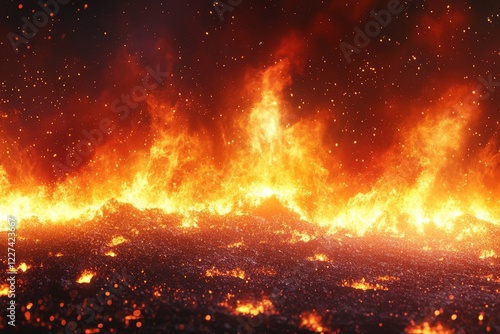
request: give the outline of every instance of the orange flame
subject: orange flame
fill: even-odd
[[[434,326],[432,326],[427,322],[422,323],[424,324],[418,325],[413,324],[413,325],[406,328],[405,331],[408,334],[452,334],[455,332],[452,330],[444,328],[441,324],[438,324]]]
[[[186,226],[196,226],[196,212],[206,212],[219,215],[247,213],[271,197],[275,197],[287,208],[305,220],[326,227],[333,233],[344,230],[360,235],[373,230],[401,234],[414,231],[424,234],[429,224],[447,232],[454,232],[462,218],[472,223],[481,220],[498,225],[500,221],[500,193],[494,184],[498,177],[500,156],[497,145],[497,138],[493,137],[477,155],[475,161],[467,164],[462,162],[467,155],[466,138],[470,127],[482,112],[476,104],[465,105],[459,102],[469,93],[467,89],[453,90],[442,101],[420,108],[422,112],[401,127],[401,136],[394,138],[394,145],[375,159],[372,176],[353,175],[343,163],[342,142],[329,143],[322,140],[336,111],[318,110],[316,114],[299,120],[293,117],[298,108],[290,103],[292,76],[303,64],[298,60],[303,49],[297,38],[291,37],[280,47],[274,64],[259,72],[249,72],[239,91],[250,101],[243,106],[229,98],[227,102],[233,112],[221,112],[222,143],[214,144],[208,130],[191,131],[187,119],[182,117],[182,112],[188,105],[172,102],[159,91],[149,94],[147,101],[151,115],[151,143],[145,151],[127,157],[127,168],[117,168],[123,159],[115,151],[120,139],[113,138],[98,147],[91,163],[52,187],[38,184],[30,174],[22,173],[24,182],[21,186],[7,171],[13,169],[9,160],[0,160],[0,188],[2,195],[0,210],[18,216],[21,221],[34,218],[44,222],[66,222],[75,219],[87,220],[100,213],[103,205],[113,199],[143,209],[155,208],[182,215]],[[457,236],[458,240],[470,233],[484,233],[480,227],[474,226]],[[295,241],[310,241],[309,235],[297,235]],[[119,241],[114,239],[110,245],[117,245]],[[17,153],[24,162],[20,149]]]
[[[355,289],[364,290],[362,291],[371,290],[376,290],[374,291],[381,290],[386,291],[389,289],[377,283],[376,284],[372,284],[365,281],[365,278],[362,278],[362,280],[349,282],[350,281],[343,281],[342,286],[346,287],[350,287]]]
[[[0,296],[8,296],[9,292],[9,285],[7,284],[3,284],[1,285],[0,286]]]
[[[206,270],[206,271],[205,277],[224,276],[234,277],[236,278],[245,279],[245,272],[239,268],[223,272],[217,269],[214,268]]]
[[[250,303],[240,304],[238,300],[238,305],[235,310],[235,313],[244,314],[249,314],[255,316],[259,314],[271,314],[275,312],[274,306],[271,301],[266,298],[263,299],[263,300],[255,304],[254,303]]]
[[[305,312],[300,315],[301,321],[299,327],[302,328],[308,329],[318,333],[328,332],[329,331],[327,327],[325,327],[321,324],[322,318],[320,315],[315,312]]]

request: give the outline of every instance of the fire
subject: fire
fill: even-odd
[[[108,250],[105,254],[105,256],[116,257],[116,253],[110,250],[109,252]]]
[[[90,271],[84,271],[79,278],[78,277],[77,283],[81,284],[86,283],[90,283],[91,279],[94,277],[95,273]]]
[[[185,226],[195,226],[200,212],[219,215],[249,213],[268,199],[275,198],[302,219],[326,228],[331,233],[342,231],[362,235],[370,231],[380,231],[398,235],[409,233],[425,234],[430,225],[442,231],[459,234],[457,241],[470,233],[481,234],[485,230],[473,225],[481,220],[498,225],[500,221],[500,194],[493,184],[498,179],[498,138],[494,137],[470,159],[468,151],[469,129],[481,114],[481,106],[461,103],[470,93],[469,88],[451,89],[439,101],[401,111],[415,116],[400,125],[391,145],[372,159],[370,172],[353,171],[346,161],[349,150],[362,147],[357,139],[349,144],[328,132],[342,111],[319,106],[314,114],[298,117],[305,106],[293,104],[293,76],[301,71],[304,48],[297,38],[288,37],[277,51],[273,64],[260,71],[249,70],[246,77],[237,83],[239,93],[247,102],[243,103],[235,97],[226,97],[227,110],[221,110],[219,123],[215,126],[221,134],[220,142],[214,142],[214,133],[202,127],[195,132],[183,112],[189,105],[173,101],[159,91],[151,92],[146,100],[151,119],[151,141],[142,151],[122,157],[117,150],[121,143],[115,136],[97,148],[92,162],[50,185],[36,181],[35,177],[11,161],[30,161],[21,150],[9,153],[10,159],[0,159],[0,188],[2,192],[0,211],[19,216],[21,223],[33,219],[43,222],[71,222],[90,219],[102,213],[103,207],[111,210],[115,201],[132,204],[139,209],[155,209],[181,215]],[[298,231],[291,242],[309,242],[313,237]],[[127,240],[122,236],[117,236],[109,244],[115,246]],[[464,220],[472,224],[465,233],[458,228]],[[127,167],[117,169],[118,163],[127,160]]]
[[[119,237],[114,237],[109,244],[109,246],[116,246],[121,244],[127,241],[123,236],[117,236]]]
[[[243,242],[238,242],[230,244],[226,247],[229,248],[239,248],[243,246],[244,245]]]
[[[275,314],[276,312],[275,308],[273,304],[269,299],[265,297],[261,301],[247,302],[242,302],[239,300],[231,301],[235,296],[229,292],[225,301],[218,304],[230,310],[233,314],[242,314],[256,316],[260,314]]]
[[[349,287],[365,291],[368,290],[376,290],[374,291],[381,290],[386,291],[389,289],[377,283],[376,284],[372,284],[365,281],[365,278],[363,278],[359,281],[354,281],[350,282],[345,280],[342,284],[343,287]]]
[[[321,262],[330,261],[327,255],[325,254],[316,254],[313,256],[308,258],[308,260],[313,261],[319,261]]]
[[[225,271],[224,272],[214,268],[206,270],[205,276],[208,277],[223,276],[227,276],[241,279],[245,279],[245,272],[239,268],[231,270]]]
[[[300,327],[301,328],[309,329],[310,330],[319,333],[328,332],[329,330],[321,324],[322,318],[322,317],[315,312],[314,311],[312,312],[305,312],[300,315],[301,320]]]
[[[17,269],[20,271],[25,272],[32,267],[30,266],[25,263],[21,263],[18,267]]]
[[[238,300],[237,302],[237,306],[235,309],[235,313],[244,314],[249,314],[255,316],[259,314],[271,314],[275,312],[274,306],[271,301],[266,298],[263,299],[263,300],[255,304],[253,303],[249,303],[241,304]]]
[[[401,280],[397,277],[393,276],[379,276],[377,279],[377,280],[382,281],[398,281]]]
[[[453,334],[454,332],[455,331],[444,328],[441,324],[434,325],[436,326],[432,326],[427,322],[422,323],[424,324],[418,325],[413,324],[405,329],[406,334]]]
[[[495,258],[497,257],[496,252],[493,250],[483,250],[480,256],[480,259]]]
[[[8,296],[9,292],[9,285],[7,284],[3,284],[1,285],[0,286],[0,296]]]

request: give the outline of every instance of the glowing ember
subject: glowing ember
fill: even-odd
[[[244,314],[249,314],[255,316],[259,314],[259,313],[264,314],[271,314],[275,312],[274,306],[271,301],[265,298],[263,300],[255,304],[253,303],[247,303],[243,304],[238,301],[237,302],[237,306],[235,309],[235,313]]]
[[[481,252],[480,259],[495,258],[497,257],[496,252],[493,250],[485,250]]]
[[[440,324],[434,325],[436,326],[432,326],[427,322],[424,323],[420,325],[411,324],[413,325],[408,327],[405,330],[407,334],[452,334],[455,332],[452,330],[446,329]]]
[[[116,257],[116,253],[115,252],[110,250],[111,251],[107,251],[105,254],[105,256]]]
[[[0,286],[0,296],[8,296],[9,292],[9,285],[7,284],[3,284],[1,285]]]
[[[373,284],[366,282],[364,278],[361,279],[363,280],[350,282],[345,280],[342,284],[343,287],[350,287],[352,288],[366,291],[367,290],[381,290],[386,291],[389,289],[377,283]]]
[[[233,277],[241,279],[245,279],[245,272],[239,268],[231,270],[225,271],[224,272],[214,268],[206,270],[205,276],[209,277],[220,276],[226,276]]]
[[[322,320],[322,317],[315,312],[314,311],[312,312],[305,312],[300,315],[301,322],[300,324],[300,328],[311,330],[311,331],[319,333],[328,332],[329,330],[321,324]]]
[[[139,310],[134,310],[133,313],[124,317],[125,323],[128,325],[131,319],[132,320],[139,320],[141,317],[141,311]]]
[[[382,281],[398,281],[400,280],[399,277],[391,276],[379,276],[377,279],[377,280]]]
[[[307,242],[311,241],[314,237],[309,234],[297,231],[293,231],[292,239],[289,241],[292,243],[303,242]]]
[[[119,237],[114,237],[109,244],[109,246],[116,246],[121,244],[128,241],[127,240],[127,239],[122,236],[117,236]]]
[[[327,255],[323,254],[316,254],[313,256],[308,258],[309,261],[318,261],[322,262],[329,261],[329,259]]]
[[[25,263],[21,263],[18,267],[18,269],[17,267],[18,271],[26,272],[30,267],[31,269],[31,266],[30,266]]]
[[[243,246],[243,242],[238,242],[231,244],[226,247],[230,248],[241,248],[239,247]]]
[[[83,284],[84,283],[90,283],[91,280],[95,274],[95,273],[88,271],[84,271],[80,277],[78,278],[77,283]]]

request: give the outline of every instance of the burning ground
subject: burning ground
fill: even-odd
[[[500,332],[500,265],[497,227],[470,217],[449,233],[428,229],[428,239],[415,234],[393,236],[383,232],[357,237],[345,231],[332,236],[314,225],[305,222],[271,199],[249,216],[196,216],[196,227],[182,228],[182,217],[165,214],[157,210],[140,211],[129,205],[109,202],[94,220],[73,226],[38,224],[34,222],[18,230],[18,257],[25,264],[18,277],[18,324],[23,333],[201,333],[314,333],[318,332],[371,333],[445,333]],[[6,318],[2,315],[1,325],[7,332]],[[2,308],[7,305],[2,298]]]
[[[232,333],[275,332],[498,333],[500,203],[500,121],[498,82],[498,42],[500,1],[404,1],[366,0],[353,2],[284,0],[240,2],[221,19],[211,1],[109,1],[67,2],[48,18],[49,6],[13,1],[6,6],[0,34],[31,36],[0,44],[3,68],[0,83],[0,216],[17,218],[16,240],[18,324],[23,333],[179,332]],[[372,37],[346,60],[344,45],[355,43],[362,28]],[[37,17],[47,17],[34,34],[21,27]],[[8,242],[7,225],[0,225],[0,246],[7,250]],[[3,307],[9,286],[0,285]],[[2,330],[10,330],[3,317]]]

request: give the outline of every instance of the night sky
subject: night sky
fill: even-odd
[[[325,123],[326,131],[321,139],[326,149],[336,150],[347,173],[363,178],[377,173],[378,158],[385,152],[398,146],[401,135],[427,114],[437,112],[442,102],[458,108],[468,99],[477,105],[477,116],[469,122],[465,143],[457,154],[464,167],[478,162],[480,152],[488,145],[495,175],[499,176],[500,89],[499,85],[500,31],[500,4],[497,0],[475,1],[402,1],[400,14],[392,15],[390,22],[348,61],[340,48],[341,41],[354,46],[355,27],[362,29],[371,21],[370,12],[386,9],[390,1],[359,0],[352,1],[245,0],[218,16],[212,1],[90,1],[59,3],[59,10],[25,43],[19,42],[17,53],[12,44],[12,33],[22,37],[23,16],[33,23],[33,14],[42,9],[36,1],[8,1],[4,4],[1,24],[0,121],[0,161],[11,185],[22,183],[28,178],[40,183],[51,183],[59,180],[52,167],[54,160],[63,163],[67,150],[83,139],[82,131],[97,128],[103,118],[110,118],[116,127],[112,133],[104,136],[102,148],[109,142],[118,157],[114,168],[126,168],[131,155],[149,150],[156,134],[151,130],[153,112],[146,102],[141,102],[124,121],[110,107],[113,101],[139,84],[147,72],[147,67],[168,71],[168,78],[148,94],[176,106],[176,117],[187,120],[180,123],[190,135],[208,134],[213,151],[209,152],[216,168],[228,160],[217,148],[230,135],[238,141],[238,134],[229,129],[230,120],[250,106],[255,98],[245,90],[245,80],[254,73],[265,70],[286,56],[292,61],[292,81],[285,89],[286,123],[291,125],[307,118]],[[109,149],[98,149],[71,170],[66,177],[105,155]],[[481,83],[480,76],[490,83],[490,91]]]

